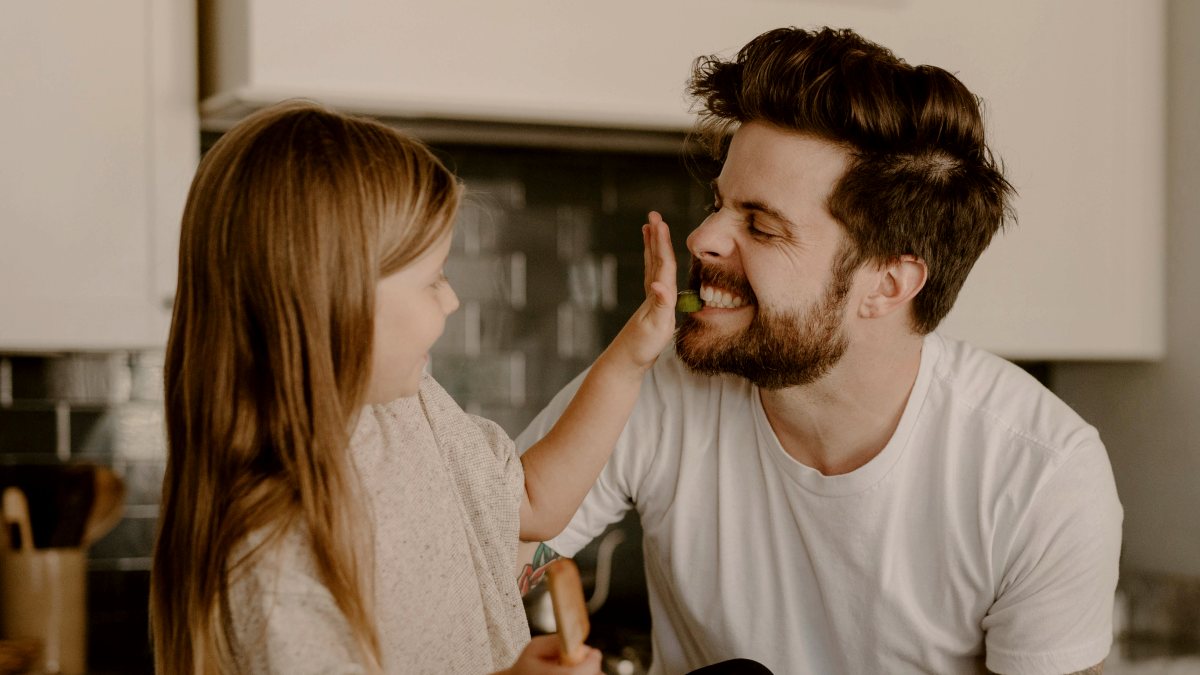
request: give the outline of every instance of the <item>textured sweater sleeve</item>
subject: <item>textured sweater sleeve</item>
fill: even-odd
[[[503,480],[518,508],[525,495],[523,466],[514,442],[500,426],[492,421],[481,417],[470,415],[470,419],[478,426],[489,448],[495,456],[497,465],[502,474]]]
[[[237,569],[230,583],[227,596],[234,650],[239,673],[247,675],[301,675],[310,674],[359,675],[366,672],[356,657],[356,647],[348,625],[327,588],[320,582],[306,539],[290,532],[276,545],[259,556],[248,566]]]

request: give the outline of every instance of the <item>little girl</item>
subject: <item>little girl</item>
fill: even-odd
[[[498,425],[464,413],[424,370],[429,350],[459,302],[443,272],[462,185],[422,144],[382,124],[292,101],[258,112],[235,126],[213,146],[199,166],[183,215],[178,292],[166,356],[165,379],[169,454],[151,588],[152,632],[159,673],[488,673],[597,673],[600,654],[593,649],[581,667],[558,666],[554,641],[530,638],[516,582],[518,540],[545,541],[563,529],[603,466],[633,406],[642,376],[669,341],[674,328],[675,263],[666,226],[655,213],[644,227],[647,299],[596,363],[572,405],[547,438],[520,457]]]

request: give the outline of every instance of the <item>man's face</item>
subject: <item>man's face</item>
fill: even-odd
[[[842,264],[847,242],[842,228],[827,211],[827,196],[846,168],[848,152],[829,142],[785,131],[757,121],[743,125],[734,136],[722,172],[714,184],[714,212],[687,238],[692,257],[690,287],[700,290],[706,304],[703,310],[686,316],[679,329],[675,346],[682,361],[693,370],[707,374],[728,373],[739,375],[768,390],[815,382],[839,361],[848,345],[843,322],[853,273]]]

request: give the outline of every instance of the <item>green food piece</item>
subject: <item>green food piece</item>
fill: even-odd
[[[697,292],[692,290],[688,290],[679,292],[676,305],[676,310],[685,313],[690,313],[698,311],[703,308],[703,303]]]

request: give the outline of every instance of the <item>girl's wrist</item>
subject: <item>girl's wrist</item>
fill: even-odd
[[[617,341],[605,349],[597,359],[594,365],[594,369],[598,368],[611,376],[626,378],[640,383],[643,377],[653,364],[653,360],[645,364],[639,363],[627,349],[623,349]]]

